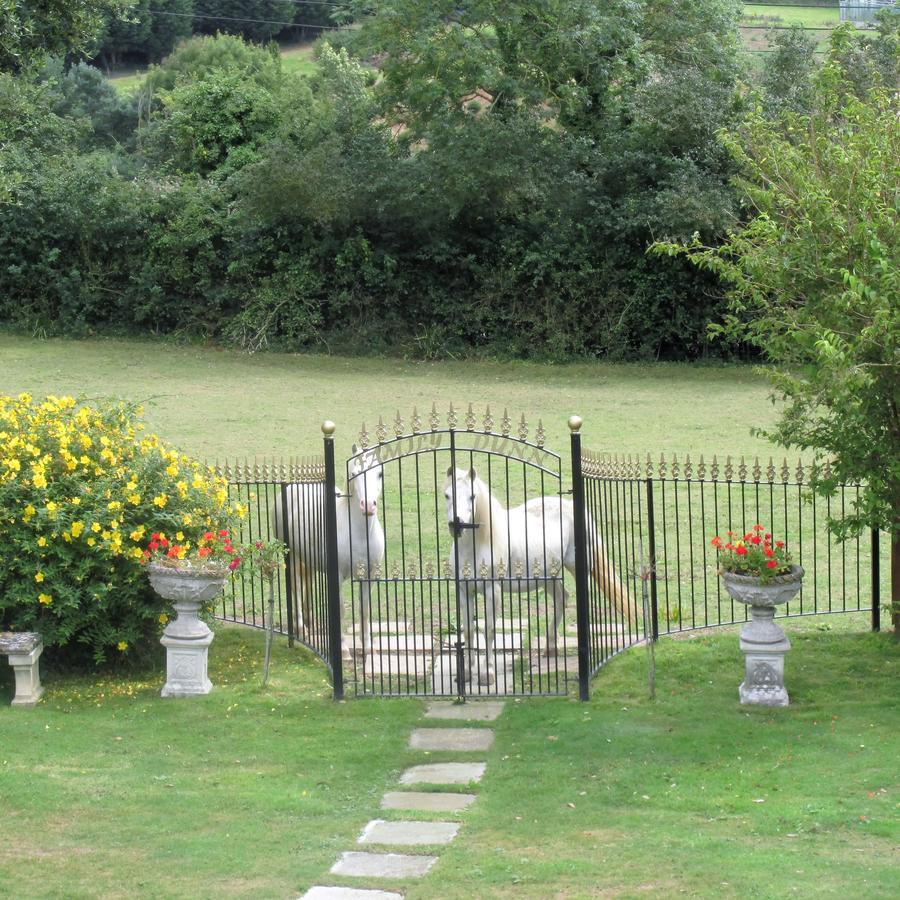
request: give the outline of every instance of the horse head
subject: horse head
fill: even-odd
[[[444,488],[448,527],[452,535],[458,536],[460,524],[465,525],[471,525],[475,524],[476,508],[476,502],[478,478],[474,468],[467,471],[450,467],[447,472]]]
[[[356,499],[364,516],[370,517],[377,515],[377,504],[383,488],[383,465],[379,462],[375,453],[371,451],[360,454],[359,449],[355,444],[352,449],[352,454],[354,458],[349,470],[348,493],[351,500]]]

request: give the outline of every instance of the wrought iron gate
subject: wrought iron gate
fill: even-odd
[[[566,567],[574,571],[573,501],[562,492],[561,457],[544,447],[545,433],[541,423],[532,433],[524,418],[514,425],[505,411],[496,430],[490,410],[478,419],[471,407],[461,416],[452,407],[444,423],[434,408],[425,423],[415,411],[408,424],[398,415],[388,427],[381,419],[372,434],[364,426],[343,474],[347,487],[338,499],[336,520],[329,540],[338,570],[330,582],[350,581],[349,608],[344,614],[343,678],[357,695],[432,695],[443,696],[565,694],[577,670],[577,640],[568,626]],[[334,469],[333,453],[326,448],[326,468]]]

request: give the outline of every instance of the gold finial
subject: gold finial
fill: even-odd
[[[532,561],[532,576],[536,579],[541,576],[541,565],[540,560],[536,559]]]
[[[357,563],[356,571],[357,579],[361,580],[365,578],[366,570],[365,565],[361,561]]]
[[[553,557],[550,564],[550,572],[551,576],[555,578],[559,576],[561,572],[561,562],[557,557]]]
[[[773,458],[770,456],[768,465],[766,471],[766,476],[769,483],[774,483],[776,474],[776,470]]]
[[[572,433],[579,433],[583,425],[583,420],[581,416],[573,415],[568,418],[568,427]]]
[[[505,560],[500,560],[497,567],[497,576],[502,579],[507,576],[507,566]]]
[[[501,423],[501,433],[503,437],[508,437],[511,430],[511,420],[508,414],[508,410],[505,407]]]
[[[410,579],[418,579],[418,572],[417,565],[415,560],[411,560],[407,566],[407,577]]]
[[[546,434],[542,423],[542,419],[539,419],[538,427],[535,436],[535,443],[539,448],[543,448],[546,438]]]
[[[515,577],[519,579],[523,578],[524,572],[524,567],[523,563],[521,559],[516,559],[514,567]]]
[[[474,431],[476,423],[476,418],[474,412],[472,403],[469,403],[465,418],[465,423],[467,431]]]
[[[448,426],[451,430],[455,429],[458,423],[458,417],[453,405],[451,401],[448,414]]]
[[[400,580],[402,573],[401,568],[399,562],[395,559],[392,566],[391,573],[391,577],[395,580]]]
[[[425,570],[425,577],[428,579],[433,579],[435,576],[435,567],[434,562],[430,560],[426,563]]]
[[[372,573],[372,578],[377,580],[381,579],[382,575],[382,564],[380,561],[375,563],[374,569]]]
[[[482,560],[479,569],[479,576],[483,579],[488,578],[489,574],[489,569],[486,561]]]
[[[483,429],[484,433],[489,434],[491,433],[493,429],[494,421],[490,411],[490,407],[488,404],[486,411],[483,421]]]
[[[524,441],[527,439],[529,430],[526,421],[524,413],[522,413],[518,427],[518,435],[520,440]]]
[[[451,559],[447,558],[443,561],[443,573],[444,577],[448,578],[452,577],[452,572],[450,560]]]
[[[404,431],[404,424],[399,410],[398,409],[394,422],[394,428],[395,436],[399,438],[403,435]]]
[[[366,449],[369,444],[369,435],[364,422],[363,421],[359,434],[359,444],[362,449]]]
[[[325,436],[330,437],[335,433],[336,427],[335,423],[330,420],[326,420],[322,423],[321,430]]]
[[[436,409],[436,403],[433,403],[429,419],[430,423],[430,427],[432,431],[437,431],[440,426],[440,421],[439,416]]]
[[[411,427],[413,434],[418,434],[421,429],[422,424],[422,420],[417,411],[417,407],[414,406],[412,415],[411,420]]]
[[[785,456],[782,463],[781,472],[782,483],[787,483],[790,478],[790,471],[788,462]]]
[[[379,443],[384,443],[387,438],[387,430],[382,417],[379,415],[378,423],[375,430],[376,439],[377,439]]]
[[[466,579],[470,579],[472,576],[472,572],[471,565],[467,560],[463,567],[463,577]]]

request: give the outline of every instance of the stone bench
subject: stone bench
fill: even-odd
[[[11,705],[29,707],[36,705],[44,691],[40,682],[39,659],[43,650],[42,636],[38,633],[22,632],[0,632],[0,655],[5,654],[15,673],[16,692]]]

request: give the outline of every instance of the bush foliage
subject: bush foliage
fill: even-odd
[[[206,466],[183,455],[143,430],[138,408],[122,403],[85,404],[68,397],[48,397],[40,403],[26,394],[0,397],[0,540],[5,552],[0,572],[0,629],[39,631],[57,658],[76,664],[111,662],[135,653],[147,652],[166,617],[168,605],[151,591],[142,563],[145,548],[153,531],[166,531],[187,546],[198,541],[207,530],[230,523],[244,511],[228,499],[226,483]]]

